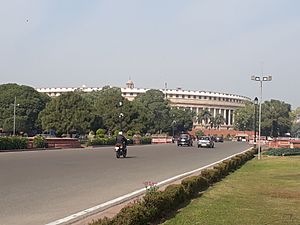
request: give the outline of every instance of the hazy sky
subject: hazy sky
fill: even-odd
[[[146,0],[80,0],[0,0],[0,84],[10,82],[38,87],[78,87],[84,85],[94,87],[101,87],[105,85],[124,86],[130,75],[136,87],[163,88],[166,81],[169,88],[177,88],[226,92],[243,95],[253,98],[259,94],[259,83],[250,80],[251,75],[272,74],[273,81],[264,83],[264,100],[279,99],[291,104],[293,108],[300,106],[299,86],[300,82],[300,0],[294,0]]]

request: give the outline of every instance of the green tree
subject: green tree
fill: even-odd
[[[174,127],[175,133],[185,132],[192,129],[193,125],[193,120],[194,114],[192,111],[188,110],[173,108],[170,110],[171,120],[171,125],[173,129]]]
[[[245,107],[244,107],[237,109],[234,113],[235,117],[234,125],[234,129],[239,130],[254,130],[254,113],[255,107],[253,103],[246,103]]]
[[[136,122],[140,127],[143,133],[149,132],[152,133],[156,133],[169,132],[171,123],[170,118],[170,108],[167,101],[164,99],[164,95],[161,91],[157,90],[148,90],[147,92],[139,95],[133,101],[134,107],[138,113],[138,117]]]
[[[206,107],[205,109],[201,109],[198,114],[197,116],[198,124],[199,122],[201,125],[203,120],[205,125],[207,125],[208,124],[210,119],[212,118],[212,114],[210,112]]]
[[[70,92],[62,94],[58,97],[53,98],[52,101],[48,103],[45,109],[40,113],[39,118],[41,122],[43,129],[48,130],[53,129],[60,133],[68,133],[66,134],[74,133],[78,133],[85,134],[90,130],[92,123],[95,119],[92,113],[92,107],[88,103],[79,93],[75,92]]]
[[[300,107],[297,108],[290,113],[290,116],[292,120],[291,135],[294,137],[300,137]]]
[[[265,101],[262,105],[262,134],[268,136],[276,137],[278,136],[282,136],[286,133],[291,131],[292,119],[290,116],[291,110],[291,105],[279,100],[272,100],[270,101]]]
[[[213,120],[213,124],[215,128],[219,129],[221,125],[223,125],[225,123],[225,119],[223,115],[219,114],[216,114],[216,115]]]
[[[300,122],[300,107],[296,108],[296,109],[291,111],[290,114],[291,119],[293,123],[295,123]]]
[[[4,84],[0,86],[0,127],[7,131],[12,132],[13,128],[14,106],[14,101],[16,96],[16,132],[24,132],[32,135],[41,131],[41,125],[38,121],[38,114],[46,107],[46,103],[50,101],[50,97],[45,94],[39,93],[33,88],[28,86],[15,84]]]
[[[89,93],[83,94],[83,97],[92,105],[94,109],[94,113],[96,117],[101,118],[102,124],[96,128],[102,128],[106,129],[109,133],[113,134],[117,130],[121,130],[126,131],[132,129],[135,125],[136,120],[138,115],[135,111],[131,103],[126,99],[122,97],[121,89],[113,87],[113,88],[107,86],[102,88],[102,90]]]
[[[291,129],[291,133],[293,137],[295,137],[299,138],[300,136],[300,122],[296,122],[298,123],[293,123]]]
[[[262,109],[261,128],[262,135],[269,136],[277,137],[279,135],[281,136],[290,131],[292,123],[292,119],[290,115],[291,110],[291,106],[288,104],[278,100],[273,100],[269,101],[265,101],[262,105]],[[235,121],[234,125],[235,129],[240,130],[254,130],[254,104],[250,103],[246,103],[245,107],[235,110]]]
[[[210,126],[211,128],[215,128],[219,129],[221,125],[225,123],[225,118],[220,114],[216,114],[216,116],[215,117],[211,116],[210,119]]]

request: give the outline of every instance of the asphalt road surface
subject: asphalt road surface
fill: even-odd
[[[0,153],[0,225],[37,225],[49,223],[123,195],[144,187],[143,182],[148,181],[159,182],[182,173],[190,171],[209,164],[249,148],[248,143],[234,142],[216,143],[215,148],[211,149],[192,147],[178,147],[174,144],[139,146],[129,146],[128,158],[116,159],[113,147],[102,147],[90,149],[71,149]]]

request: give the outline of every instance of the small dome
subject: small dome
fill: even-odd
[[[129,88],[133,89],[134,88],[134,84],[132,80],[130,78],[126,83],[127,88]]]

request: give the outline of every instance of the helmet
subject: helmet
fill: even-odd
[[[123,135],[123,132],[121,131],[117,134],[122,135]]]

